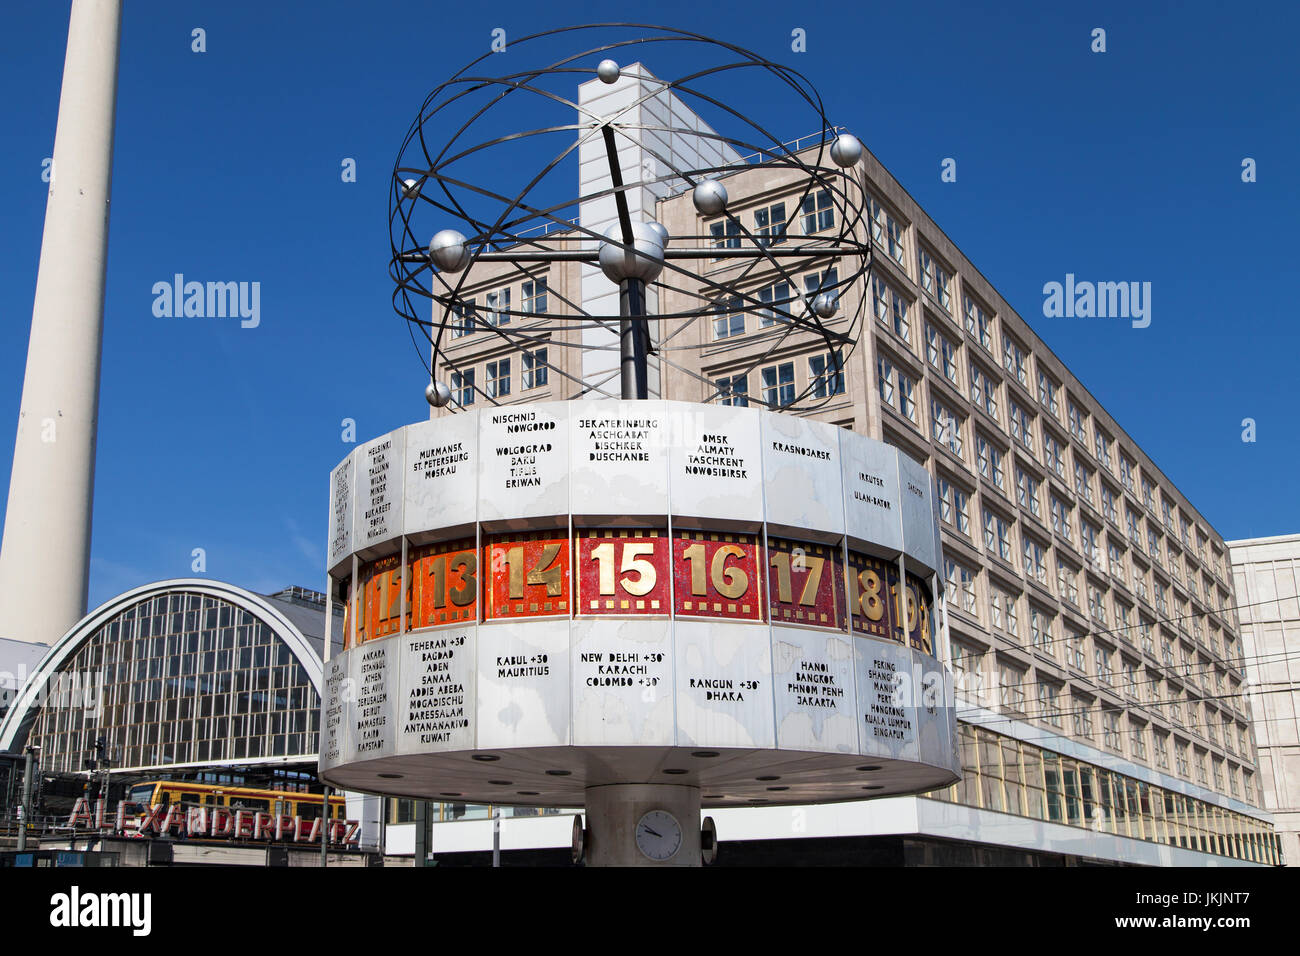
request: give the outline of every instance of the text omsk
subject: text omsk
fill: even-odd
[[[114,813],[109,814],[104,800],[96,801],[93,810],[87,798],[78,798],[67,822],[71,828],[83,827],[135,837],[154,838],[172,835],[188,838],[224,839],[235,841],[273,841],[299,843],[321,843],[322,818],[305,820],[300,816],[279,815],[261,811],[233,810],[222,807],[188,807],[171,804],[158,804],[148,807],[126,801],[118,803]],[[328,843],[343,846],[359,843],[359,821],[333,820],[326,823]],[[128,807],[136,808],[132,819],[128,820]]]

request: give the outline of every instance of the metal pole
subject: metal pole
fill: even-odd
[[[27,747],[26,754],[22,801],[20,805],[21,816],[18,840],[18,852],[25,851],[27,842],[27,830],[30,813],[30,806],[33,772],[34,768],[33,747]]]
[[[428,847],[428,801],[420,800],[415,802],[415,831],[414,854],[414,867],[427,867]]]
[[[645,285],[640,279],[627,279],[620,283],[620,316],[621,396],[625,399],[648,399],[647,363],[648,359],[648,331],[645,315]]]
[[[493,868],[500,868],[500,837],[501,815],[501,808],[494,806],[492,811],[493,825],[493,845],[492,864]]]
[[[327,867],[328,841],[329,830],[331,822],[329,813],[330,787],[325,785],[323,791],[322,825],[321,844],[321,868]]]

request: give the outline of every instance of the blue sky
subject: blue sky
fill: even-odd
[[[1300,20],[1294,5],[1005,3],[986,13],[968,3],[890,4],[613,2],[601,8],[606,18],[663,23],[724,38],[800,70],[819,88],[832,119],[854,131],[1226,538],[1300,531],[1294,286],[1299,71],[1291,44]],[[123,19],[90,592],[92,606],[135,584],[190,573],[192,548],[205,548],[208,575],[264,592],[290,584],[322,588],[329,468],[347,453],[340,422],[352,417],[361,440],[426,416],[423,369],[392,306],[387,266],[387,177],[405,133],[430,89],[489,47],[494,27],[513,37],[590,18],[579,3],[209,3],[130,0]],[[52,152],[69,4],[18,0],[0,13],[0,82],[5,149],[0,152],[0,480],[7,490],[45,205],[42,160]],[[1043,283],[1077,277],[1152,282],[1152,326],[1139,330],[1120,320],[1042,319]],[[261,282],[261,325],[247,330],[233,320],[155,318],[151,287],[179,272],[192,279]],[[735,106],[763,116],[765,105],[738,88]],[[790,138],[810,132],[773,115],[765,118]],[[957,159],[957,182],[940,182],[942,158]],[[1107,52],[1090,52],[1092,28],[1107,30]],[[1242,158],[1257,160],[1258,182],[1241,182]],[[807,53],[790,52],[792,29],[807,31]],[[357,183],[340,181],[344,157],[357,160]],[[190,52],[193,28],[206,30],[207,52]],[[1257,420],[1257,442],[1240,440],[1245,417]]]

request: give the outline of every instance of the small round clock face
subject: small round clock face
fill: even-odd
[[[636,827],[635,836],[637,846],[641,853],[649,859],[658,862],[663,862],[673,857],[682,845],[682,833],[680,825],[676,819],[665,810],[652,810],[641,817]]]

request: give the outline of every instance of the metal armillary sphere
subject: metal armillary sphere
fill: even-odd
[[[475,327],[498,337],[501,353],[563,348],[618,351],[620,368],[604,376],[576,375],[549,361],[550,373],[573,381],[575,394],[644,398],[649,358],[707,383],[706,401],[726,396],[684,354],[714,345],[710,324],[720,314],[760,314],[759,351],[727,374],[748,373],[812,334],[827,349],[827,376],[840,374],[859,337],[871,257],[860,184],[853,171],[863,152],[860,140],[830,124],[818,93],[801,74],[739,47],[673,28],[634,24],[600,24],[547,31],[511,42],[505,55],[485,53],[429,93],[402,146],[393,174],[389,217],[395,310],[406,319],[431,381],[439,368],[460,370],[451,343]],[[792,172],[796,197],[784,222],[771,222],[759,233],[729,209],[728,177],[761,164],[762,169]],[[577,291],[549,285],[544,315],[528,302],[483,301],[484,285],[541,280],[551,264],[575,261],[589,265]],[[654,217],[661,200],[688,193],[706,225],[700,234],[671,235]],[[814,134],[792,144],[729,104],[737,95],[772,106],[787,135],[793,122]],[[806,410],[825,401],[814,382],[791,400],[769,403],[750,395],[751,403]],[[425,396],[438,408],[452,403],[454,391],[432,380]],[[618,157],[631,146],[647,158],[629,169]],[[591,294],[592,281],[617,285],[618,296]],[[668,65],[681,72],[666,80],[647,70]],[[794,224],[809,217],[825,229],[795,231]],[[590,96],[573,98],[580,84],[598,82]],[[484,75],[497,61],[510,68],[504,75]],[[569,52],[555,60],[553,48],[567,43]],[[497,398],[474,388],[489,403]]]

